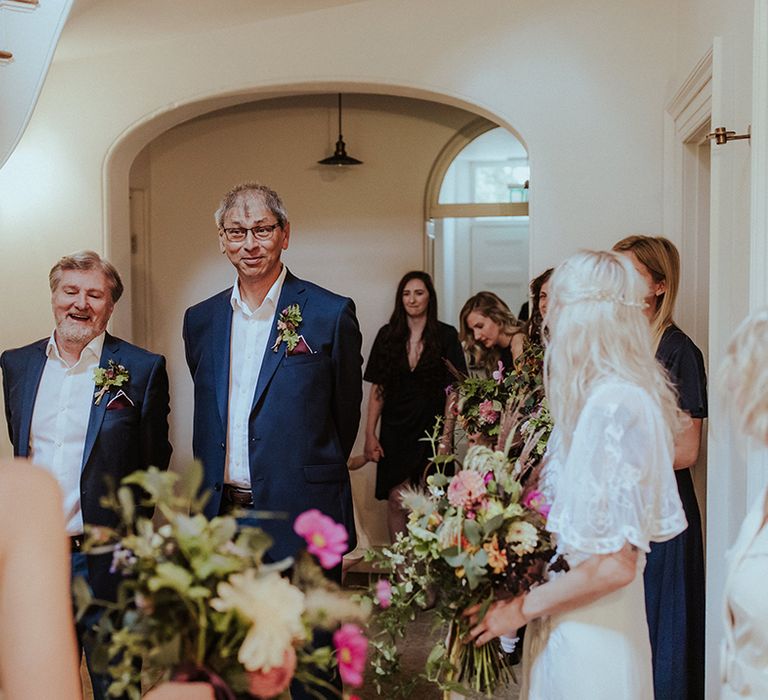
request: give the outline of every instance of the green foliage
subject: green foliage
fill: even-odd
[[[215,598],[223,596],[219,585],[233,586],[231,576],[249,573],[257,579],[293,567],[291,585],[307,594],[318,588],[324,589],[329,608],[321,613],[331,630],[341,619],[331,605],[344,599],[348,612],[350,605],[335,585],[326,580],[313,558],[304,553],[296,559],[265,565],[262,558],[272,542],[262,529],[241,524],[232,516],[207,519],[201,512],[206,500],[197,494],[202,480],[202,468],[197,462],[182,474],[161,471],[153,467],[127,476],[116,491],[102,502],[120,513],[120,528],[87,527],[85,551],[95,554],[112,552],[113,568],[123,575],[116,602],[94,601],[85,582],[75,580],[74,589],[79,615],[95,603],[106,609],[96,629],[98,653],[93,665],[111,676],[110,695],[139,698],[141,671],[155,680],[166,679],[182,664],[208,668],[219,675],[236,691],[247,690],[246,671],[237,657],[244,640],[255,623],[237,608],[210,605]],[[325,669],[336,663],[330,648],[302,648],[296,678],[313,679],[306,662]],[[305,639],[311,639],[311,627],[302,604],[298,610]],[[156,507],[166,521],[157,527],[146,515]],[[237,593],[243,598],[249,594],[245,587]]]

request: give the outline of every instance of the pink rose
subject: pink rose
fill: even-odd
[[[479,404],[478,409],[479,418],[482,422],[491,424],[496,422],[500,414],[493,408],[493,401],[489,400],[485,400]]]
[[[471,508],[486,495],[486,488],[484,478],[480,473],[472,470],[459,470],[452,479],[448,487],[447,496],[448,500],[453,506],[467,509]]]
[[[296,653],[293,647],[289,647],[285,650],[282,665],[263,670],[246,672],[249,685],[248,689],[250,693],[258,698],[272,698],[284,692],[289,686],[295,672],[297,663]]]
[[[358,626],[351,623],[345,623],[333,634],[333,641],[340,675],[344,684],[355,687],[361,686],[363,682],[363,672],[365,667],[368,641]]]
[[[311,509],[299,515],[294,524],[294,531],[299,535],[304,538],[307,543],[307,550],[318,558],[321,566],[326,569],[330,569],[339,564],[348,548],[348,537],[345,527],[316,509]]]

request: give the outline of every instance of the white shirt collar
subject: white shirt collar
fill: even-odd
[[[267,293],[262,303],[259,308],[263,307],[265,303],[269,302],[274,309],[277,305],[286,275],[287,271],[286,265],[282,264],[281,272]],[[233,310],[240,309],[245,315],[251,315],[255,310],[251,310],[246,302],[242,298],[239,288],[239,279],[236,277],[230,301]]]
[[[100,360],[105,340],[105,332],[103,332],[91,340],[82,350],[79,360],[73,367],[83,361],[89,354],[96,358],[97,363]],[[67,367],[71,367],[63,358],[60,353],[55,338],[55,329],[51,334],[46,349],[46,356],[49,358],[55,358]]]

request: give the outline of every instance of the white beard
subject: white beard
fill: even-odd
[[[87,325],[72,321],[68,319],[64,319],[57,325],[57,334],[62,341],[78,344],[85,346],[94,338],[99,335],[100,331],[91,325]]]

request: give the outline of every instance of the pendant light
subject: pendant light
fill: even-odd
[[[342,96],[340,92],[338,95],[338,110],[339,136],[335,147],[335,151],[333,155],[317,162],[323,165],[341,166],[345,166],[362,164],[362,161],[352,157],[347,154],[345,144],[342,135]]]

